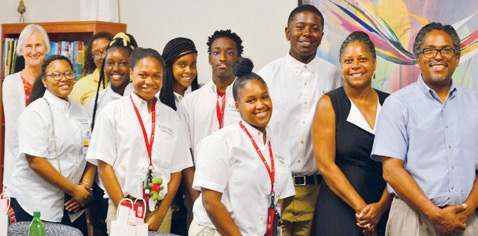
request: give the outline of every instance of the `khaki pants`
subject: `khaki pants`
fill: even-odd
[[[310,235],[315,206],[318,196],[320,188],[320,185],[304,185],[302,186],[295,186],[295,190],[296,192],[295,196],[284,199],[284,205],[282,213],[282,218],[283,222],[282,227],[282,234],[285,236],[292,236]]]
[[[106,221],[108,236],[111,229],[111,222],[117,219],[117,208],[115,204],[110,200],[108,202],[108,209]],[[168,232],[168,234],[171,230],[172,212],[170,207],[163,220],[163,221],[158,230],[158,232]]]
[[[422,213],[412,208],[406,203],[402,200],[398,198],[394,198],[392,202],[389,218],[387,222],[386,233],[384,233],[388,236],[400,236],[404,235],[411,236],[442,236],[436,229],[433,222]],[[465,231],[461,236],[474,236],[478,235],[478,219],[476,212],[466,221],[467,227]]]

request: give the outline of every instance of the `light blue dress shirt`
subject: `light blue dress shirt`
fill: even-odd
[[[438,206],[462,204],[470,194],[478,166],[478,93],[456,85],[452,83],[447,100],[443,103],[435,92],[427,86],[420,75],[418,81],[396,92],[388,97],[383,106],[377,122],[376,134],[372,152],[372,159],[381,160],[380,156],[384,156],[399,159],[405,162],[404,167],[414,179],[428,198]],[[393,189],[389,185],[389,190],[394,193]]]

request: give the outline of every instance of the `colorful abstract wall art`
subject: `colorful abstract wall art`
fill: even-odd
[[[461,51],[460,64],[453,75],[453,81],[478,92],[478,1],[473,0],[352,0],[312,0],[301,2],[305,4],[313,4],[323,13],[325,20],[325,34],[318,52],[319,56],[339,66],[339,51],[340,45],[349,33],[358,30],[367,32],[376,46],[378,59],[377,63],[376,78],[373,82],[373,87],[389,92],[393,92],[417,80],[420,73],[412,48],[415,37],[419,29],[430,22],[439,22],[452,25],[457,31],[461,40]]]

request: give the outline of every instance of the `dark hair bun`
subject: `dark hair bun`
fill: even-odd
[[[252,61],[250,59],[246,58],[240,58],[234,63],[233,68],[233,72],[236,77],[240,77],[246,74],[247,74],[251,73],[254,66]]]

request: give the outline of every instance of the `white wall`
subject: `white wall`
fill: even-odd
[[[222,29],[230,29],[238,34],[243,39],[244,52],[243,56],[251,58],[255,64],[255,71],[259,70],[264,65],[275,58],[285,55],[289,47],[284,35],[284,29],[290,11],[297,5],[297,1],[291,0],[243,0],[239,1],[231,0],[192,0],[172,1],[144,0],[138,1],[120,0],[120,20],[128,24],[128,30],[137,40],[141,46],[161,50],[170,39],[180,36],[190,38],[194,41],[199,52],[198,61],[198,70],[200,82],[204,83],[210,80],[211,70],[207,58],[207,48],[206,44],[208,36],[212,35],[215,30]]]
[[[255,71],[257,71],[268,62],[287,53],[289,45],[284,36],[284,29],[289,13],[297,4],[297,0],[162,0],[120,0],[120,22],[128,24],[127,31],[136,38],[140,46],[153,48],[161,52],[165,44],[171,39],[179,36],[191,38],[195,43],[199,51],[198,62],[198,71],[201,84],[210,81],[211,71],[207,58],[207,38],[217,29],[230,29],[238,34],[243,39],[244,52],[243,56],[251,58],[255,64]],[[28,10],[25,15],[25,22],[74,21],[79,19],[79,12],[80,0],[24,0]],[[19,15],[16,10],[19,0],[0,0],[0,23],[18,23]]]
[[[24,14],[25,22],[41,22],[64,21],[75,21],[79,19],[79,14],[80,0],[24,0],[27,9]],[[19,0],[0,0],[0,23],[18,23],[20,14],[17,11]]]

